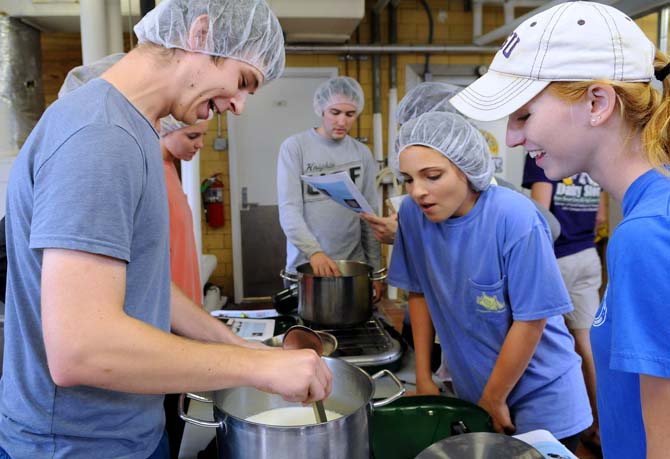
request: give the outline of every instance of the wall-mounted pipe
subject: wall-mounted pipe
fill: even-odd
[[[426,13],[428,20],[429,25],[428,36],[428,44],[432,46],[433,40],[434,26],[434,22],[432,12],[430,6],[426,0],[421,0],[421,3]],[[423,77],[424,81],[428,81],[432,80],[430,69],[430,53],[425,53],[425,60]]]
[[[389,75],[388,122],[387,133],[388,131],[387,152],[390,153],[395,146],[395,141],[397,136],[396,121],[395,114],[398,102],[397,89],[397,57],[394,53],[389,56]],[[391,3],[388,8],[389,28],[389,42],[392,46],[397,43],[397,10],[395,4]]]
[[[483,3],[480,1],[475,1],[472,3],[473,21],[473,40],[481,36],[483,32],[483,26],[482,28],[483,20]]]
[[[381,56],[375,53],[372,57],[372,71],[373,93],[373,151],[375,159],[379,162],[383,162],[383,134],[382,121],[381,98]],[[381,39],[380,22],[380,13],[374,9],[371,14],[372,43],[380,43]]]
[[[387,156],[391,154],[394,150],[397,136],[397,128],[396,113],[398,101],[397,86],[397,56],[394,54],[389,54],[389,84],[388,107],[387,144]],[[397,43],[397,4],[393,2],[388,6],[389,38],[389,42],[392,46]],[[398,298],[398,288],[389,285],[387,289],[388,298],[394,300]],[[392,245],[386,245],[387,268],[389,268],[392,255]],[[379,172],[378,182],[384,183],[385,174],[389,172],[388,165]],[[398,190],[394,187],[388,189],[388,196],[394,196]],[[383,197],[384,187],[380,187],[379,192]],[[383,200],[380,206],[380,215],[383,211]]]
[[[658,49],[666,54],[668,51],[668,30],[670,22],[670,7],[663,8],[658,16]]]
[[[124,52],[123,29],[122,24],[121,6],[119,0],[105,0],[105,9],[107,24],[106,30],[107,36],[107,54],[114,54]]]
[[[97,0],[80,0],[80,23],[83,65],[87,65],[108,55],[107,48],[107,21],[105,17],[105,4]]]
[[[337,45],[333,46],[327,45],[287,45],[285,48],[286,53],[291,54],[397,54],[425,53],[436,54],[494,54],[499,50],[498,46],[455,45]]]
[[[44,97],[41,62],[40,32],[16,18],[0,15],[0,156],[15,156],[23,144],[40,117],[44,109]],[[4,202],[1,202],[0,208],[4,213]]]

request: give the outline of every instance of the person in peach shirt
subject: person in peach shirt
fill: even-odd
[[[196,245],[191,209],[181,186],[181,181],[175,164],[175,160],[190,161],[203,146],[209,120],[204,120],[192,125],[186,125],[169,116],[160,119],[160,143],[162,152],[169,211],[170,241],[170,270],[172,282],[190,299],[196,304],[202,304],[202,287],[199,266],[199,256]],[[174,459],[178,457],[184,429],[184,421],[178,416],[178,402],[179,394],[166,394],[164,404],[166,419],[166,429],[170,446],[170,457]]]

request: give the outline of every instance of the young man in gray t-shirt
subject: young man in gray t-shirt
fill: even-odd
[[[345,208],[302,182],[300,175],[321,175],[345,171],[356,184],[367,201],[375,208],[378,202],[375,181],[377,166],[368,147],[348,135],[363,107],[364,99],[362,90],[358,82],[348,77],[337,77],[328,80],[317,88],[314,98],[314,110],[322,120],[320,126],[291,136],[282,143],[279,156],[277,182],[280,223],[287,238],[287,256],[286,271],[293,274],[301,264],[309,262],[317,276],[333,276],[341,274],[334,260],[351,260],[364,262],[376,269],[381,268],[381,254],[380,245],[369,228],[355,212]],[[375,301],[380,300],[383,289],[381,282],[375,281]]]
[[[277,20],[263,0],[164,0],[134,27],[140,44],[100,77],[52,103],[39,121],[15,160],[8,186],[6,225],[8,268],[5,317],[5,351],[0,389],[0,457],[71,459],[166,459],[168,455],[161,394],[205,391],[237,386],[251,386],[281,395],[288,400],[306,402],[322,399],[330,393],[332,376],[322,360],[312,350],[276,351],[242,340],[170,284],[167,198],[161,152],[156,127],[160,118],[169,114],[189,124],[208,117],[211,109],[241,113],[248,93],[281,74],[284,64],[282,32]]]

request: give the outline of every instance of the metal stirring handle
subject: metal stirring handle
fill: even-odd
[[[297,325],[289,328],[284,336],[283,343],[283,348],[291,350],[300,349],[312,349],[321,357],[323,354],[323,344],[320,336],[315,331],[303,326]],[[324,406],[322,401],[314,401],[312,405],[315,417],[318,423],[323,423],[327,422],[327,418]]]

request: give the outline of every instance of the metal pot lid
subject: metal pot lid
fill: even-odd
[[[415,459],[543,459],[544,457],[539,451],[521,440],[501,434],[480,432],[452,436],[439,441],[422,451]]]

